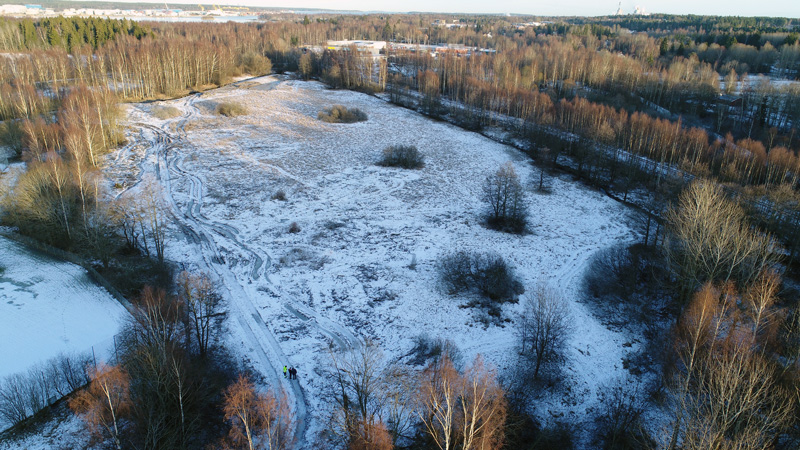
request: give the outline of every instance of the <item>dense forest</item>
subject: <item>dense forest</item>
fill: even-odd
[[[800,81],[800,44],[791,19],[682,16],[571,18],[528,28],[498,16],[445,17],[465,26],[449,28],[434,25],[437,15],[304,16],[281,15],[260,23],[146,23],[92,18],[0,19],[0,141],[26,169],[1,195],[3,224],[15,227],[20,233],[87,258],[135,304],[116,366],[98,367],[72,386],[69,405],[99,439],[117,448],[291,448],[291,419],[282,393],[256,390],[257,375],[236,367],[228,350],[208,344],[219,330],[220,297],[204,273],[176,273],[164,256],[167,210],[154,186],[134,201],[113,201],[105,191],[103,157],[126,140],[120,103],[175,98],[230,83],[235,76],[285,72],[326,83],[330,88],[356,90],[519,146],[541,170],[540,191],[549,175],[559,170],[633,207],[642,233],[642,243],[599,256],[586,282],[599,310],[615,308],[660,351],[638,368],[659,375],[646,394],[613,389],[597,424],[596,446],[609,449],[655,449],[658,439],[643,425],[644,402],[658,402],[671,420],[664,449],[795,449],[800,441],[800,322],[796,285],[800,252]],[[340,392],[331,422],[331,447],[355,449],[520,449],[571,448],[569,425],[545,426],[530,415],[532,391],[555,383],[547,371],[558,364],[559,316],[549,291],[537,292],[520,329],[520,376],[504,381],[479,358],[464,364],[450,342],[422,343],[425,367],[417,373],[383,370],[377,343],[333,360]],[[395,49],[373,59],[354,50],[326,50],[326,40],[363,39],[418,44],[459,44],[477,48],[467,53]],[[0,413],[23,426],[38,407],[8,400],[24,388],[7,381],[0,386]],[[492,263],[463,255],[443,264],[443,273],[470,278],[457,270]],[[521,195],[514,172],[502,168],[486,185],[518,186],[509,196]]]

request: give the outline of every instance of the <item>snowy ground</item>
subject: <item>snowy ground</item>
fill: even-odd
[[[86,430],[82,421],[69,410],[66,404],[62,403],[54,408],[52,417],[35,430],[0,441],[0,450],[62,450],[104,448],[97,445],[92,445],[91,435]]]
[[[324,424],[330,368],[329,343],[348,348],[368,338],[380,344],[389,360],[408,354],[415,336],[445,337],[456,342],[468,360],[480,353],[497,367],[501,375],[514,370],[515,322],[520,305],[504,305],[504,325],[483,325],[479,311],[462,307],[469,299],[445,295],[436,283],[435,264],[441,254],[461,249],[500,253],[514,266],[529,291],[541,279],[562,290],[571,305],[575,332],[570,339],[565,383],[570,391],[540,398],[537,413],[544,419],[586,421],[597,404],[597,388],[624,374],[622,358],[638,348],[623,335],[607,329],[578,301],[583,270],[595,251],[636,238],[625,222],[626,209],[601,194],[564,180],[554,179],[552,195],[530,195],[531,234],[517,237],[488,230],[481,225],[481,182],[506,161],[512,161],[524,180],[535,177],[526,157],[512,148],[359,93],[327,90],[319,83],[265,77],[163,104],[181,109],[183,116],[163,122],[149,114],[153,103],[130,106],[131,144],[110,156],[109,168],[120,195],[136,187],[143,176],[153,176],[162,184],[176,219],[167,256],[189,268],[209,270],[222,285],[231,314],[228,340],[273,386],[281,382],[289,392],[300,425],[298,439],[311,441]],[[412,171],[375,166],[382,149],[393,144],[415,144],[426,157],[425,169]],[[355,124],[328,124],[317,120],[317,112],[334,104],[361,108],[370,120]],[[242,103],[250,113],[235,119],[214,115],[214,102],[226,100]],[[299,383],[288,384],[275,371],[285,363],[299,368]],[[286,202],[271,199],[279,189],[286,192]],[[288,233],[290,223],[298,222],[300,233]]]
[[[0,265],[5,267],[4,273],[0,274],[0,377],[27,370],[31,366],[55,356],[61,352],[91,352],[94,345],[97,355],[105,354],[109,346],[113,347],[113,337],[128,312],[108,292],[94,283],[82,267],[69,263],[58,261],[38,253],[32,253],[13,241],[0,237]]]

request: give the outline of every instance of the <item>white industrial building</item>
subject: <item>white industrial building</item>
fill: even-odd
[[[341,41],[328,41],[326,47],[328,50],[348,50],[354,48],[360,52],[368,53],[375,57],[380,55],[382,50],[384,53],[387,46],[387,41],[350,40],[343,40]]]

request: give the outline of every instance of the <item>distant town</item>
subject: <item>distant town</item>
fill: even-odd
[[[138,5],[132,4],[140,8],[92,8],[88,7],[72,8],[56,8],[39,4],[6,4],[0,5],[0,16],[23,17],[51,17],[56,16],[75,17],[142,18],[171,18],[176,19],[185,18],[191,20],[213,20],[217,18],[268,15],[299,13],[294,9],[270,9],[258,7],[253,9],[243,6],[196,5],[198,9],[171,8],[165,1],[164,8],[142,8]],[[637,5],[631,13],[625,13],[620,2],[619,6],[613,15],[618,16],[628,15],[645,16],[651,15],[644,8]],[[438,19],[431,25],[450,29],[467,27],[467,25],[456,20],[452,21]],[[536,27],[552,23],[547,21],[541,22],[534,21],[514,24],[519,29],[531,27]],[[330,13],[344,11],[325,11]]]
[[[57,9],[37,4],[8,4],[0,5],[0,15],[18,17],[44,17],[61,16],[70,17],[74,16],[85,17],[134,18],[193,18],[213,20],[218,17],[256,16],[260,14],[271,14],[292,13],[292,10],[272,10],[266,11],[261,9],[254,11],[247,7],[237,6],[214,6],[210,8],[201,5],[197,5],[199,9],[187,10],[180,8],[171,8],[166,2],[164,8],[130,9],[72,8]]]

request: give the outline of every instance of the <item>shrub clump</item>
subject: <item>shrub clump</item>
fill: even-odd
[[[441,337],[433,338],[426,334],[422,334],[415,336],[412,340],[414,345],[408,356],[410,357],[410,362],[415,365],[423,365],[432,359],[438,359],[446,355],[456,366],[460,366],[463,362],[463,356],[461,352],[453,341]]]
[[[330,123],[353,123],[367,120],[367,114],[357,108],[351,108],[349,109],[342,105],[335,105],[330,108],[326,109],[318,114],[318,119]]]
[[[227,101],[226,102],[222,102],[217,105],[217,113],[224,116],[229,117],[234,117],[246,114],[247,112],[245,107],[238,103]]]
[[[274,200],[283,201],[287,201],[287,197],[285,191],[283,190],[278,190],[273,194],[272,199]]]
[[[158,105],[152,108],[152,115],[161,120],[166,120],[171,119],[177,117],[181,115],[181,111],[177,108],[172,106]]]
[[[394,145],[384,149],[382,153],[382,159],[380,160],[379,165],[389,167],[398,167],[406,169],[418,169],[424,167],[424,157],[415,146],[401,145]]]
[[[524,233],[527,226],[527,208],[524,190],[512,163],[508,162],[499,168],[495,173],[491,174],[485,179],[483,187],[483,199],[489,207],[486,219],[489,227],[496,230],[516,234]]]
[[[460,251],[443,256],[438,266],[440,280],[449,294],[457,294],[463,292],[474,291],[491,300],[498,302],[514,301],[518,295],[524,293],[524,288],[512,269],[501,256],[494,254]]]
[[[289,230],[288,228],[289,233],[299,233],[301,230],[300,226],[296,223],[298,222],[292,222],[289,227]]]

